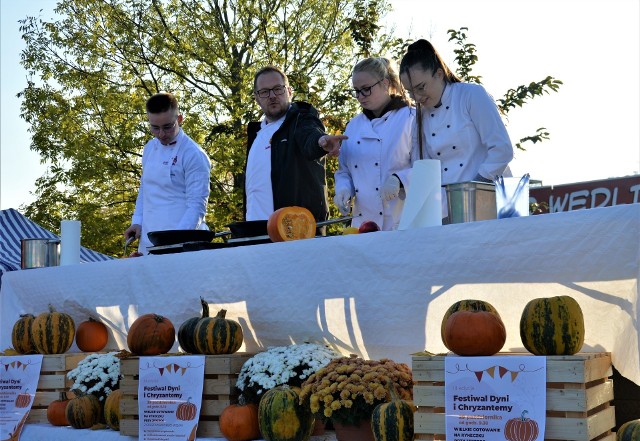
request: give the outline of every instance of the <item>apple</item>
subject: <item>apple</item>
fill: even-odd
[[[371,232],[380,231],[380,228],[375,221],[366,221],[362,223],[358,229],[359,233],[366,233]]]

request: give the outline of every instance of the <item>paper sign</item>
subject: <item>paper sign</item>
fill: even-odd
[[[204,376],[205,356],[159,356],[155,357],[139,357],[139,382],[138,395],[139,417],[139,436],[142,441],[150,441],[195,440],[201,406]]]
[[[530,441],[544,441],[546,410],[546,357],[516,356],[464,357],[448,356],[445,359],[445,391],[446,439],[453,441],[491,441],[501,439],[520,439],[509,435],[518,433],[527,434],[526,439]]]
[[[39,355],[29,355],[0,357],[0,440],[18,440],[34,400],[39,379],[43,356]]]

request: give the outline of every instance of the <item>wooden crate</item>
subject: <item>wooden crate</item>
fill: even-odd
[[[255,354],[245,353],[236,353],[228,355],[207,355],[205,362],[205,374],[201,407],[197,432],[197,437],[208,438],[222,437],[219,427],[219,417],[224,408],[237,401],[235,385],[243,364]],[[131,357],[121,360],[120,369],[123,376],[120,385],[122,396],[120,407],[121,413],[120,430],[121,435],[132,436],[139,436],[138,386],[139,382],[139,357]]]
[[[59,399],[61,392],[67,392],[69,398],[73,398],[74,394],[70,392],[70,388],[73,384],[73,381],[67,378],[67,373],[71,370],[77,367],[78,363],[91,354],[88,353],[67,353],[65,354],[43,355],[39,381],[33,403],[27,419],[25,423],[48,423],[46,413],[48,405],[53,401]]]
[[[615,414],[613,404],[613,382],[609,377],[613,375],[610,353],[582,353],[571,356],[547,356],[547,409],[545,441],[615,441],[615,434],[611,430],[615,425]],[[415,440],[445,440],[445,389],[444,356],[413,356],[412,361],[412,372],[415,383],[414,390],[414,401],[418,409],[415,415]],[[509,353],[500,355],[533,355]]]

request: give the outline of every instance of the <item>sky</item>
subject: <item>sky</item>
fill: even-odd
[[[528,142],[526,152],[518,151],[510,166],[515,176],[529,172],[532,179],[541,181],[545,185],[556,185],[640,174],[640,3],[636,0],[390,0],[394,11],[387,16],[387,24],[395,25],[398,38],[429,39],[452,68],[455,45],[448,42],[447,30],[467,27],[467,42],[475,44],[478,60],[471,74],[482,76],[482,84],[496,99],[502,98],[509,89],[542,80],[549,75],[564,82],[557,93],[536,97],[525,106],[509,111],[507,129],[514,144],[522,137],[533,135],[538,128],[546,127],[551,139],[534,145]],[[0,209],[18,208],[35,200],[35,180],[47,171],[38,155],[29,149],[31,140],[27,124],[20,117],[20,101],[15,95],[26,87],[26,73],[19,63],[23,46],[17,21],[29,15],[42,14],[46,19],[53,16],[55,0],[36,0],[22,1],[0,0],[1,31],[0,44]]]

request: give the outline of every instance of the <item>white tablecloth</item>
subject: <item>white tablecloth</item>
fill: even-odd
[[[123,441],[138,441],[138,437],[125,436],[121,436],[119,432],[107,429],[101,430],[79,429],[74,429],[70,427],[55,427],[48,424],[26,424],[22,430],[20,440],[23,441]],[[333,431],[326,431],[325,435],[311,437],[309,441],[336,441],[335,435]],[[228,441],[224,438],[202,438],[198,437],[197,441]]]
[[[241,350],[254,351],[270,346],[306,341],[325,342],[344,353],[355,353],[374,359],[385,357],[410,364],[410,354],[426,349],[432,352],[446,352],[440,337],[441,319],[446,309],[457,299],[472,298],[487,300],[499,310],[507,330],[506,351],[524,351],[519,334],[519,319],[524,306],[531,298],[564,295],[574,296],[585,314],[586,336],[583,352],[611,351],[614,364],[622,375],[640,385],[638,282],[640,275],[640,204],[626,205],[510,219],[484,221],[404,231],[370,233],[167,255],[10,272],[3,276],[0,294],[0,349],[11,345],[11,327],[21,313],[43,313],[49,303],[72,315],[77,324],[92,314],[110,326],[110,348],[126,348],[127,329],[139,315],[152,312],[167,316],[177,329],[183,321],[200,313],[199,296],[209,301],[212,314],[223,308],[228,310],[227,317],[239,321],[244,329],[245,345]]]

